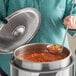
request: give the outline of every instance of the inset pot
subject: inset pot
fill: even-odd
[[[18,58],[17,57],[18,55],[31,52],[34,51],[42,51],[46,50],[46,45],[47,47],[48,43],[34,43],[32,44],[28,44],[20,47],[14,51],[14,55],[10,62],[11,76],[74,76],[74,67],[73,58],[72,58],[70,50],[68,50],[68,49],[64,47],[66,51],[70,52],[69,53],[69,55],[65,58],[61,60],[50,62],[36,62],[26,61],[28,60],[25,61]],[[54,44],[49,44],[52,45]]]
[[[18,58],[18,56],[25,53],[29,53],[33,51],[39,51],[37,52],[42,51],[44,51],[42,52],[46,51],[47,47],[48,44],[49,46],[49,44],[47,43],[34,43],[32,44],[28,44],[20,47],[14,51],[14,61],[16,64],[17,65],[22,68],[26,68],[26,69],[40,71],[44,70],[48,71],[46,70],[52,70],[61,69],[69,65],[71,61],[70,60],[71,53],[68,49],[64,47],[64,49],[68,52],[68,56],[63,59],[55,61],[49,62],[33,62],[25,60],[22,60]],[[50,45],[52,45],[54,44],[50,44]],[[48,69],[46,69],[46,68],[47,68]]]

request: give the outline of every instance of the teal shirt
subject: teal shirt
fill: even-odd
[[[18,10],[24,8],[28,7],[32,7],[38,9],[38,10],[41,14],[42,21],[41,22],[40,28],[36,35],[35,36],[29,43],[51,43],[58,44],[62,44],[63,38],[64,38],[65,30],[65,25],[63,23],[63,19],[70,14],[70,10],[72,5],[72,0],[0,0],[0,18],[3,17],[5,17]],[[9,74],[10,73],[9,70],[9,65],[8,60],[9,62],[10,56],[8,55],[0,55],[0,65],[5,71],[6,72]],[[65,45],[65,47],[69,48],[67,47],[69,47],[68,43],[68,39],[66,38]],[[73,15],[75,15],[76,13],[76,7],[74,7]],[[69,30],[68,32],[72,34],[76,31],[73,31]]]

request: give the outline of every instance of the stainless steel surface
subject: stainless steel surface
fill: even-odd
[[[68,64],[69,66],[71,53],[66,47],[65,50],[67,50],[68,54],[69,55],[65,58],[61,60],[49,62],[33,62],[20,60],[18,57],[18,55],[22,54],[33,51],[46,51],[47,47],[47,45],[50,45],[47,43],[34,43],[32,44],[28,44],[20,47],[14,51],[14,59],[16,64],[20,67],[32,70],[35,70],[40,71],[44,69],[44,70],[54,70],[66,67]],[[52,45],[54,44],[49,44]],[[46,68],[47,66],[47,69]]]
[[[41,19],[41,17],[39,11],[34,8],[25,8],[20,10],[19,10],[11,14],[10,16],[6,17],[6,19],[8,22],[8,23],[3,25],[4,24],[1,24],[2,26],[0,32],[0,53],[9,53],[13,51],[13,49],[14,49],[26,43],[27,43],[34,37],[38,30],[40,25]]]
[[[11,75],[9,76],[74,76],[74,65],[72,57],[70,58],[71,60],[70,64],[66,67],[61,69],[55,70],[43,71],[44,70],[40,71],[36,71],[35,69],[35,71],[21,68],[16,65],[15,64],[13,59],[11,59],[10,65],[10,69]],[[26,65],[27,65],[27,64],[26,63]],[[28,65],[29,65],[29,64],[28,63]]]
[[[25,26],[23,25],[19,25],[21,26],[16,27],[12,33],[13,36],[15,37],[22,36],[20,35],[24,34],[25,30]]]

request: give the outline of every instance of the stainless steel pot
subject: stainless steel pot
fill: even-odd
[[[10,67],[11,75],[9,76],[74,76],[74,68],[73,59],[74,58],[70,57],[70,61],[71,61],[69,65],[64,68],[55,70],[47,70],[49,69],[45,70],[44,69],[41,71],[31,70],[24,68],[22,68],[16,65],[15,62],[14,58],[11,59],[10,63]],[[25,64],[28,66],[30,64]],[[33,69],[33,68],[32,67],[32,69]]]
[[[36,51],[46,51],[48,43],[34,43],[32,44],[28,44],[20,47],[14,51],[14,61],[16,64],[18,66],[25,69],[25,68],[31,70],[40,71],[45,70],[43,71],[53,70],[60,69],[65,67],[69,65],[71,61],[70,59],[71,53],[68,49],[64,47],[67,52],[68,52],[68,56],[65,58],[61,60],[49,62],[33,62],[20,60],[18,57],[21,53],[22,54],[29,52]],[[54,44],[49,44],[52,45]]]

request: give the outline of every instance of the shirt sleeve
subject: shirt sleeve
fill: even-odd
[[[3,22],[3,21],[7,15],[7,12],[8,0],[0,0],[0,23]]]
[[[70,14],[71,9],[73,4],[73,0],[67,0],[66,5],[65,13],[64,17],[71,15]],[[75,0],[74,5],[72,15],[72,16],[76,16],[76,2]],[[72,37],[76,32],[76,30],[69,29],[68,31]]]

